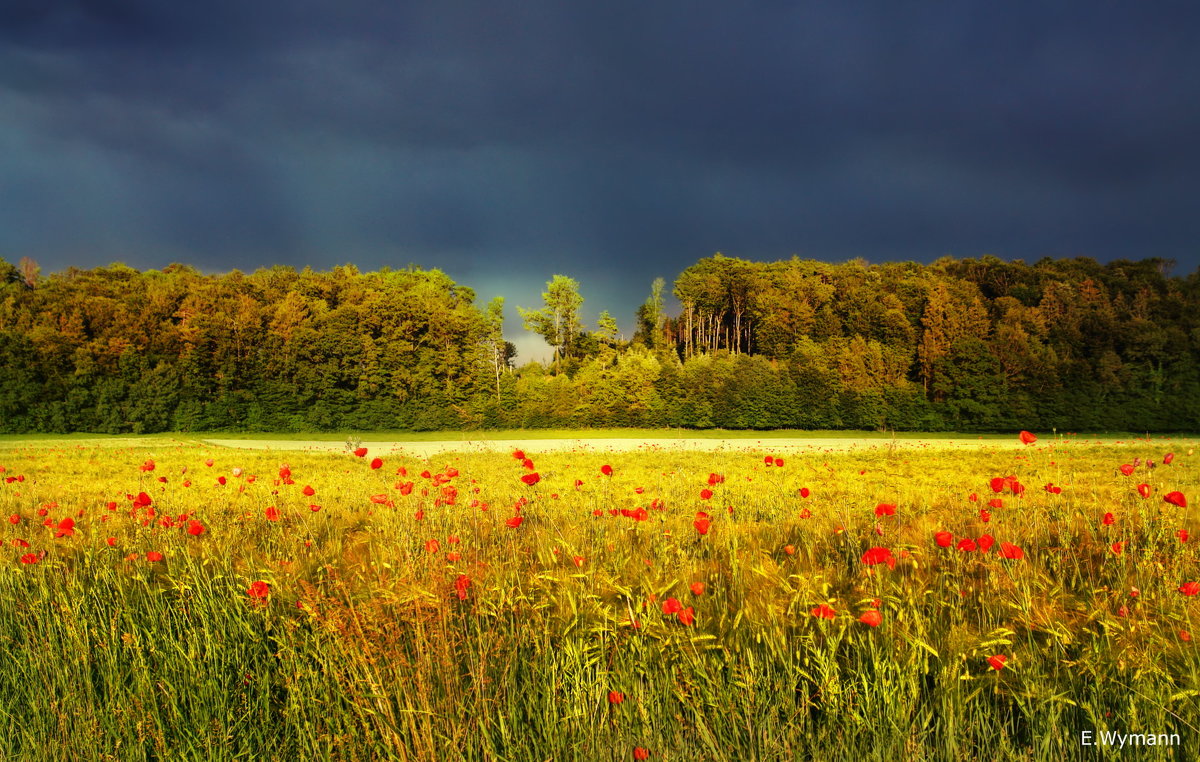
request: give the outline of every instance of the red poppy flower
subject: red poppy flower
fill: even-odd
[[[1187,508],[1187,502],[1185,497],[1180,491],[1174,491],[1164,495],[1164,501],[1175,506],[1183,508]]]
[[[609,691],[608,696],[608,702],[612,705],[616,705],[621,703],[625,700],[625,696],[623,693],[616,691]]]
[[[205,531],[205,527],[197,520],[193,520],[189,523],[187,531],[191,536],[199,536]]]
[[[354,450],[354,455],[360,458],[364,457],[368,453],[368,449],[364,447],[361,447]]]
[[[693,607],[687,607],[677,613],[677,617],[680,623],[686,626],[693,626],[695,617]]]
[[[267,520],[272,521],[278,521],[280,517],[278,509],[274,506],[268,506],[265,510],[265,516]]]
[[[1191,581],[1183,584],[1177,590],[1187,596],[1194,596],[1200,593],[1200,582]]]
[[[712,490],[706,488],[701,490],[699,495],[702,500],[707,500],[711,499],[714,494]]]
[[[836,610],[831,607],[827,604],[821,604],[818,606],[813,608],[810,613],[813,617],[827,619],[832,619],[836,617]]]
[[[989,511],[985,509],[981,509],[979,513],[980,519],[984,523],[989,523],[991,519],[992,515]]]
[[[224,486],[227,484],[227,480],[225,476],[219,476],[217,480],[217,483],[222,486]]]
[[[1028,445],[1035,443],[1037,439],[1036,435],[1023,429],[1019,434],[1019,438],[1022,443]]]
[[[1184,529],[1180,529],[1175,533],[1181,542],[1187,543],[1189,536],[1188,530]]]
[[[460,600],[465,600],[467,597],[467,591],[471,584],[471,581],[467,575],[461,574],[455,579],[455,589]]]
[[[246,592],[249,598],[255,601],[260,601],[266,599],[270,593],[270,585],[262,580],[253,582]]]
[[[987,658],[987,661],[991,668],[997,671],[1003,670],[1008,659],[1007,655],[995,655]]]
[[[776,467],[780,467],[784,466],[784,460],[780,458],[774,458],[774,466]]]
[[[799,489],[799,494],[801,498],[808,498],[811,493],[810,489],[806,487]]]
[[[1140,496],[1144,499],[1146,499],[1150,497],[1152,493],[1152,489],[1149,484],[1142,483],[1137,486],[1137,490]]]
[[[55,537],[69,537],[74,535],[75,531],[74,527],[75,523],[73,519],[68,517],[61,520],[56,529]]]
[[[707,482],[709,486],[714,486],[717,484],[723,483],[725,480],[725,476],[721,474],[714,473],[710,473]]]
[[[1110,512],[1106,512],[1102,519],[1102,524],[1106,526],[1112,526],[1115,522],[1115,518],[1114,514]]]
[[[1163,464],[1170,465],[1173,461],[1175,456],[1174,453],[1167,453],[1163,458]]]
[[[866,565],[871,566],[886,563],[890,569],[894,569],[896,561],[890,549],[879,547],[872,547],[863,554],[861,561]]]
[[[22,555],[19,561],[24,564],[34,564],[39,562],[40,558],[39,554],[33,553]]]
[[[315,490],[311,486],[307,485],[302,489],[302,494],[307,497],[311,497],[311,496],[315,495]]]
[[[1061,494],[1062,488],[1051,483],[1048,483],[1044,488],[1045,491],[1052,494]]]
[[[1024,551],[1019,547],[1007,542],[1002,542],[1000,545],[1000,553],[1003,558],[1013,560],[1019,560],[1024,558]]]
[[[513,458],[517,460],[525,460],[525,453],[521,450],[517,449],[512,454]]]
[[[662,604],[662,611],[664,615],[668,615],[675,614],[683,610],[682,603],[677,598],[669,597]]]
[[[960,552],[971,552],[977,550],[977,544],[972,540],[968,538],[964,538],[958,543],[957,548]]]
[[[611,476],[613,472],[613,469],[611,465],[606,464],[601,466],[600,470],[603,475],[607,476]]]
[[[1119,467],[1121,473],[1127,476],[1131,475],[1136,468],[1131,464],[1124,464]]]
[[[440,549],[440,542],[436,539],[431,539],[426,541],[425,546],[426,552],[431,553],[437,553]]]
[[[521,481],[525,484],[531,486],[537,484],[540,480],[540,475],[536,472],[531,472],[521,476]]]
[[[451,551],[446,554],[447,561],[452,562],[458,562],[461,558],[461,554],[455,551]]]
[[[995,509],[999,509],[1003,507],[1003,500],[999,498],[995,498],[990,500],[988,504],[989,507]]]
[[[992,548],[995,542],[994,538],[990,535],[986,534],[979,538],[977,542],[980,550],[986,553]]]
[[[1114,542],[1111,547],[1112,552],[1117,555],[1121,555],[1124,551],[1125,543],[1123,542]]]
[[[375,457],[370,463],[370,469],[375,470],[379,469],[383,466],[383,462],[381,458]]]
[[[879,626],[882,621],[882,617],[879,611],[873,609],[866,612],[859,617],[858,621],[873,628]]]
[[[995,477],[990,480],[990,487],[994,493],[1000,493],[1006,487],[1006,479],[1003,477]]]
[[[149,472],[155,470],[156,465],[153,459],[148,459],[140,466],[140,470],[144,472]]]
[[[977,493],[973,492],[969,494],[968,499],[971,502],[978,502],[979,498]]]
[[[162,561],[164,557],[162,553],[155,551],[151,551],[146,554],[147,561],[153,562],[157,562]]]
[[[785,545],[782,550],[788,555],[794,555],[795,551],[795,547],[792,545]]]
[[[633,758],[639,762],[641,762],[648,759],[650,755],[650,751],[643,747],[634,747],[633,752]]]
[[[939,547],[946,548],[953,544],[953,534],[947,531],[940,531],[935,534],[935,541]]]
[[[875,515],[880,517],[885,516],[891,516],[895,515],[897,505],[884,503],[879,503],[875,509]]]
[[[1182,630],[1178,632],[1178,637],[1185,642],[1189,642],[1193,639],[1191,635],[1188,631]]]
[[[522,461],[522,466],[526,469],[530,471],[536,470],[534,464],[532,460],[527,458]]]
[[[515,516],[506,520],[506,526],[513,528],[518,528],[522,524],[524,520],[524,516]]]
[[[697,581],[690,584],[690,589],[694,596],[700,596],[704,594],[705,590],[705,586],[703,582]]]
[[[710,529],[711,521],[708,517],[698,517],[693,522],[694,527],[700,535],[706,535]]]
[[[148,506],[153,502],[146,492],[139,492],[137,496],[133,500],[135,507],[141,507]]]
[[[106,539],[106,543],[111,547],[115,547],[116,543],[116,538],[114,537],[109,537]]]

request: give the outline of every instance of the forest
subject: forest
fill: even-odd
[[[858,260],[838,264],[802,259],[756,262],[716,254],[680,272],[671,289],[680,311],[667,314],[667,283],[656,279],[627,339],[606,311],[594,329],[582,323],[580,283],[560,274],[548,281],[541,309],[519,310],[525,324],[555,349],[552,362],[519,364],[503,334],[504,299],[477,305],[475,293],[436,269],[361,271],[349,264],[324,271],[278,266],[249,273],[206,274],[182,264],[142,272],[120,264],[41,275],[34,263],[0,261],[0,433],[73,432],[418,430],[620,426],[753,429],[781,428],[940,431],[1046,430],[1147,432],[1200,430],[1200,271],[1173,277],[1168,259],[1100,263],[1086,258],[1005,261],[994,257],[874,264]]]

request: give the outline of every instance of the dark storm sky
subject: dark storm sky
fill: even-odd
[[[439,267],[486,298],[507,295],[512,339],[520,332],[513,305],[537,306],[544,282],[557,271],[581,280],[587,318],[609,307],[627,333],[655,275],[671,281],[682,268],[716,251],[752,259],[931,260],[941,256],[1175,258],[1179,275],[1200,265],[1200,5],[1168,2],[749,3],[711,2],[327,2],[263,0],[76,2],[9,0],[0,4],[0,257],[33,256],[46,271],[120,261],[145,270],[181,260],[212,272],[277,264]]]

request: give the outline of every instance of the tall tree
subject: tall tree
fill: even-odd
[[[555,274],[547,284],[547,290],[542,294],[544,305],[540,310],[528,310],[518,306],[518,312],[522,318],[526,330],[531,330],[543,337],[554,350],[555,370],[560,372],[562,360],[570,355],[572,344],[580,330],[579,310],[584,300],[579,291],[579,283],[566,275]]]
[[[22,257],[19,261],[18,266],[23,281],[27,288],[32,289],[36,287],[40,273],[40,268],[34,260],[28,257]]]
[[[610,344],[616,341],[619,333],[619,328],[616,320],[611,315],[607,309],[600,313],[597,322],[598,329],[596,334],[604,341]]]
[[[501,398],[501,378],[503,371],[508,368],[510,343],[504,340],[503,333],[503,313],[504,297],[496,295],[488,305],[484,317],[485,323],[483,345],[485,356],[492,373],[497,404]]]
[[[661,277],[656,277],[652,283],[650,296],[638,309],[636,315],[638,326],[635,338],[641,340],[648,348],[657,349],[663,344],[662,330],[665,316],[663,294],[665,286],[665,280]]]

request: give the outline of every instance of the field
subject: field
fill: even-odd
[[[190,440],[11,439],[0,442],[0,509],[7,555],[0,563],[0,755],[4,759],[572,760],[979,759],[1187,759],[1200,757],[1200,569],[1195,506],[1200,480],[1192,439],[1087,439],[1046,436],[1027,446],[1010,437],[952,449],[935,442],[818,448],[751,440],[706,452],[670,446],[613,451],[527,440],[521,451],[420,452],[367,442],[358,449],[239,449]],[[1127,748],[1093,745],[1122,736]]]

